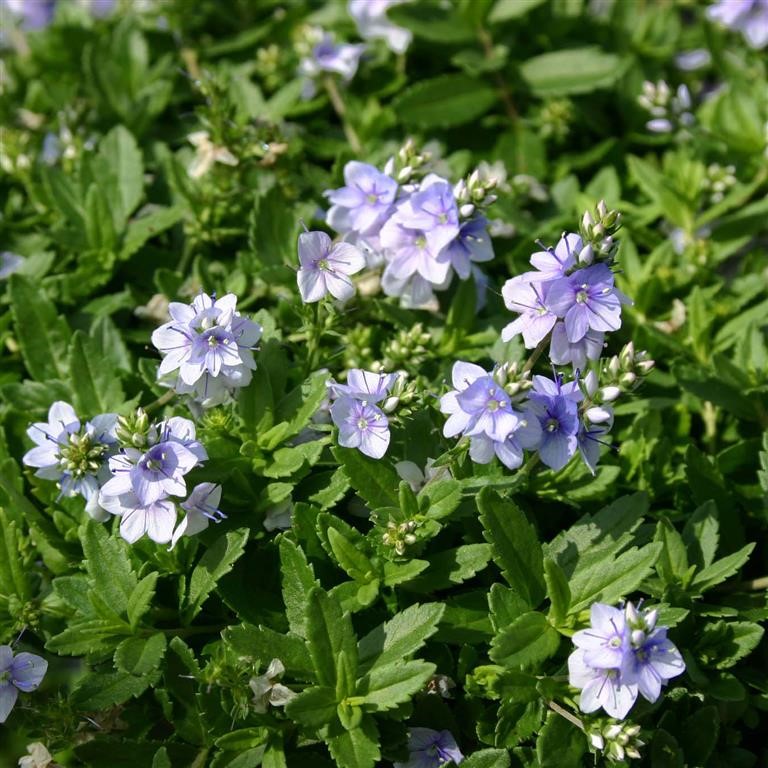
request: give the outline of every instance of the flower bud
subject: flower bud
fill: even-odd
[[[585,392],[589,397],[593,397],[597,391],[599,383],[598,377],[594,370],[590,370],[583,379],[583,388]]]
[[[385,399],[381,405],[381,408],[384,413],[392,413],[398,406],[400,402],[400,398],[396,396],[391,396]]]
[[[617,378],[620,372],[621,368],[620,362],[618,356],[613,356],[609,362],[608,366],[608,370],[612,377],[613,378]]]
[[[655,628],[658,617],[658,609],[653,609],[646,612],[644,618],[645,624],[647,631],[651,631]]]
[[[620,362],[623,368],[627,370],[631,368],[634,361],[635,352],[634,349],[634,345],[632,341],[629,341],[622,349],[619,356]]]
[[[470,203],[462,205],[459,209],[460,215],[464,218],[468,218],[472,216],[475,210],[475,206]]]
[[[594,253],[592,245],[588,244],[582,248],[578,255],[578,260],[579,264],[587,265],[591,265],[594,260]]]
[[[650,373],[650,372],[655,366],[655,360],[646,360],[640,362],[636,364],[636,368],[640,374],[644,376]]]
[[[621,394],[621,390],[620,387],[614,386],[608,386],[600,389],[600,395],[602,402],[612,402],[618,398]]]
[[[610,408],[599,406],[595,406],[587,409],[585,415],[592,424],[600,424],[608,422],[613,418],[613,414]]]
[[[413,173],[413,168],[410,166],[405,166],[398,172],[397,177],[397,181],[404,182],[408,181]]]
[[[643,630],[637,629],[632,631],[631,636],[631,642],[633,646],[638,647],[642,646],[646,639],[646,634]]]

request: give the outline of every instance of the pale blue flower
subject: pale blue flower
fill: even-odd
[[[14,655],[12,648],[3,644],[0,648],[0,723],[5,723],[17,700],[19,691],[26,693],[31,692],[38,688],[47,670],[48,664],[46,660],[35,654],[24,652]]]
[[[558,374],[553,381],[543,376],[534,376],[532,389],[529,393],[529,410],[539,421],[542,431],[542,438],[538,450],[542,462],[554,470],[562,469],[576,452],[578,445],[577,437],[580,427],[578,412],[578,403],[583,397],[576,381],[562,384],[562,376]]]
[[[6,279],[12,274],[18,271],[25,262],[25,258],[17,254],[7,251],[0,252],[0,279]]]
[[[584,370],[589,360],[598,360],[603,352],[605,333],[590,329],[579,341],[571,342],[568,338],[564,322],[558,321],[552,329],[550,348],[549,353],[551,362],[557,365],[571,364],[574,370]]]
[[[591,667],[584,659],[586,651],[578,649],[568,657],[569,681],[570,685],[581,690],[578,707],[585,713],[595,712],[602,707],[607,714],[619,720],[624,720],[637,699],[638,691],[637,684],[626,679],[620,669]]]
[[[472,264],[491,261],[494,256],[493,246],[487,230],[487,222],[485,218],[479,217],[470,220],[461,225],[458,235],[443,248],[440,258],[448,260],[450,264],[461,280],[466,280],[472,272]]]
[[[345,186],[335,190],[327,190],[324,194],[332,204],[326,219],[329,226],[339,233],[347,233],[354,232],[364,236],[377,236],[381,227],[394,210],[393,204],[398,190],[397,182],[371,165],[356,161],[349,161],[344,168]]]
[[[100,495],[100,503],[109,513],[120,517],[120,535],[129,543],[134,543],[147,534],[152,541],[162,544],[170,542],[172,537],[177,518],[176,504],[165,496],[144,503],[131,488],[121,493],[106,494],[102,491]]]
[[[306,303],[317,302],[329,293],[335,298],[341,301],[348,301],[354,294],[354,285],[350,276],[362,270],[366,265],[365,257],[358,248],[348,242],[341,242],[334,245],[327,233],[316,231],[299,234],[298,249],[300,265],[297,275],[297,281],[302,300]]]
[[[448,765],[458,765],[465,759],[453,736],[448,730],[436,731],[431,729],[414,727],[410,729],[408,747],[410,754],[409,760],[405,763],[395,763],[393,768],[443,768]]]
[[[707,9],[708,18],[734,30],[741,32],[749,46],[755,49],[761,49],[768,45],[768,0],[720,0]]]
[[[522,334],[525,347],[529,349],[535,348],[552,330],[557,320],[557,316],[548,306],[545,301],[545,292],[547,283],[534,281],[531,278],[539,273],[529,272],[507,280],[502,289],[502,294],[506,307],[513,312],[521,313],[519,317],[510,323],[502,330],[501,337],[504,342],[508,342],[517,335]]]
[[[227,516],[218,508],[221,498],[222,490],[221,486],[209,482],[196,485],[187,499],[180,505],[186,514],[174,531],[171,540],[171,550],[182,536],[192,536],[206,529],[211,521],[219,524]]]
[[[350,0],[348,6],[349,12],[356,24],[360,36],[364,39],[383,39],[389,49],[396,53],[403,54],[408,47],[412,38],[411,31],[397,25],[387,18],[387,12],[390,8],[407,2],[410,0]]]
[[[328,383],[334,397],[347,397],[374,404],[379,403],[387,397],[397,378],[397,373],[378,373],[357,369],[350,369],[347,374],[347,384],[341,384],[334,382]]]
[[[380,408],[367,402],[354,399],[343,395],[335,401],[331,407],[330,411],[333,422],[339,429],[339,444],[344,447],[356,448],[369,457],[379,459],[385,454],[390,442],[389,422],[386,416]]]

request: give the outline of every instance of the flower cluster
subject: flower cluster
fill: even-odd
[[[649,112],[653,118],[646,123],[646,128],[653,133],[670,133],[682,127],[687,128],[695,123],[695,117],[691,112],[692,102],[690,92],[685,84],[681,84],[673,94],[668,84],[662,80],[655,84],[649,81],[644,81],[642,94],[637,98],[639,105]]]
[[[383,265],[382,286],[385,294],[399,298],[404,306],[417,308],[432,305],[435,290],[448,288],[454,273],[463,281],[474,273],[478,282],[484,281],[475,264],[491,260],[494,254],[487,229],[488,223],[480,211],[495,199],[489,191],[494,185],[492,181],[482,181],[476,173],[453,187],[445,178],[431,172],[417,180],[416,169],[425,159],[414,151],[401,152],[388,162],[384,173],[371,165],[356,161],[347,162],[344,171],[345,186],[325,193],[331,204],[326,221],[332,228],[366,252],[370,267]]]
[[[550,336],[550,358],[555,365],[571,364],[575,369],[584,367],[587,360],[597,360],[602,350],[605,332],[618,330],[621,324],[621,305],[630,302],[615,286],[613,273],[607,263],[599,260],[600,254],[578,234],[569,233],[562,236],[556,247],[534,253],[529,261],[535,270],[509,279],[501,289],[506,307],[520,316],[502,330],[502,339],[507,342],[521,333],[526,348],[534,348]]]
[[[384,410],[387,406],[386,400],[397,377],[396,374],[375,373],[358,369],[353,369],[348,372],[346,385],[333,382],[329,383],[330,394],[335,398],[330,410],[332,421],[339,429],[339,444],[345,447],[357,448],[366,455],[376,459],[382,458],[390,443],[389,422]]]
[[[253,351],[262,334],[261,326],[236,311],[237,297],[232,293],[219,298],[202,293],[189,305],[171,301],[168,308],[171,320],[155,330],[152,335],[152,343],[164,355],[157,374],[159,378],[171,384],[179,394],[189,394],[204,407],[220,404],[233,394],[235,390],[248,385],[256,367]]]
[[[453,735],[448,730],[438,731],[427,728],[415,727],[410,729],[408,745],[409,753],[409,760],[404,763],[399,762],[394,764],[394,768],[443,768],[448,765],[458,765],[464,760],[464,756],[460,750]]]
[[[634,704],[639,693],[650,702],[656,702],[668,680],[685,672],[685,664],[679,651],[667,637],[667,627],[656,625],[658,615],[656,610],[639,611],[628,601],[624,610],[600,603],[593,604],[590,615],[591,627],[574,633],[573,640],[576,647],[568,659],[570,685],[581,690],[579,705],[583,712],[590,713],[602,707],[607,714],[620,720],[624,719]]]
[[[754,49],[761,49],[768,45],[768,0],[719,0],[707,8],[707,15],[709,19],[741,33],[749,46]]]
[[[6,721],[17,700],[19,691],[26,693],[34,691],[40,684],[47,670],[48,664],[43,658],[31,653],[23,652],[14,656],[12,648],[3,644],[0,648],[0,725]]]
[[[93,519],[104,520],[107,516],[99,504],[99,487],[109,478],[108,459],[118,448],[116,434],[117,414],[102,414],[83,425],[71,405],[63,401],[55,401],[48,411],[48,422],[37,422],[28,427],[27,434],[36,445],[22,456],[25,465],[37,468],[35,476],[57,482],[63,497],[82,496],[86,501],[86,510]]]
[[[108,464],[111,477],[103,485],[99,494],[99,506],[120,518],[120,533],[127,542],[134,543],[146,533],[154,542],[176,544],[181,536],[191,536],[206,528],[210,521],[218,522],[226,516],[217,509],[221,495],[221,487],[210,483],[197,484],[184,501],[176,501],[187,496],[186,474],[207,459],[207,453],[196,437],[196,430],[192,421],[177,416],[150,425],[144,413],[140,412],[134,417],[122,419],[119,432],[123,440],[121,451],[110,458]],[[177,526],[177,502],[186,514]]]

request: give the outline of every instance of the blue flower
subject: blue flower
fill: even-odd
[[[465,759],[453,736],[448,730],[436,731],[431,729],[415,727],[410,729],[408,746],[410,754],[409,760],[405,763],[395,763],[393,768],[441,768],[450,764],[458,765]]]
[[[327,214],[326,222],[338,233],[357,233],[364,236],[377,235],[383,223],[387,220],[394,209],[393,205],[398,189],[397,182],[371,165],[356,161],[349,161],[344,168],[345,186],[335,190],[328,190],[323,194],[333,203]]]
[[[381,409],[369,403],[348,397],[341,397],[333,403],[330,410],[332,419],[339,429],[339,444],[344,447],[357,448],[364,454],[378,460],[385,454],[390,442],[390,436],[388,419]]]
[[[577,437],[580,427],[578,412],[578,402],[583,398],[577,382],[562,384],[562,376],[558,374],[553,381],[542,376],[535,376],[533,380],[533,390],[529,393],[530,411],[539,421],[542,431],[542,439],[538,450],[540,458],[546,465],[555,470],[562,469],[577,450],[578,444]]]
[[[0,279],[6,279],[12,274],[18,271],[25,262],[25,258],[17,254],[7,251],[0,252]]]
[[[188,498],[180,505],[187,513],[174,531],[171,540],[171,550],[182,536],[192,536],[207,528],[210,522],[220,523],[227,516],[217,508],[221,499],[222,489],[220,485],[207,482],[196,485]]]
[[[363,39],[383,39],[390,50],[401,55],[408,47],[412,38],[411,31],[397,25],[388,19],[386,13],[389,8],[409,1],[407,0],[350,0],[348,9],[357,26],[358,32]]]
[[[31,653],[23,652],[15,656],[11,647],[3,644],[0,648],[0,723],[4,723],[7,719],[16,702],[19,691],[28,693],[36,689],[40,684],[47,670],[48,664],[46,660],[41,657]]]
[[[481,216],[462,223],[458,234],[452,241],[447,244],[439,255],[440,259],[448,261],[461,280],[465,280],[471,275],[473,263],[487,262],[493,259],[494,255],[492,243],[487,230],[487,220]]]
[[[748,44],[755,49],[760,49],[768,45],[768,0],[720,0],[707,9],[708,18],[734,30],[741,32]]]
[[[347,384],[340,384],[333,381],[328,384],[335,397],[343,396],[369,403],[379,403],[387,397],[397,378],[397,374],[391,373],[376,373],[359,369],[350,369],[347,373]]]
[[[334,245],[326,233],[317,231],[299,234],[298,249],[300,265],[297,275],[297,281],[302,300],[306,303],[317,302],[329,293],[338,300],[345,301],[353,297],[355,289],[350,277],[365,267],[365,258],[360,250],[350,243],[341,242]]]

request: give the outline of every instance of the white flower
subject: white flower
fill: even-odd
[[[198,131],[190,134],[186,137],[196,148],[196,156],[188,170],[189,176],[196,179],[206,174],[216,162],[232,166],[238,165],[238,160],[226,147],[213,145],[207,131]]]
[[[364,39],[383,39],[389,49],[398,54],[404,53],[411,41],[412,35],[410,30],[400,27],[388,19],[387,12],[392,7],[406,3],[409,0],[350,0],[348,9],[357,26],[360,36]]]
[[[280,659],[272,659],[265,674],[251,679],[249,684],[254,694],[253,702],[255,711],[262,714],[266,712],[269,705],[277,707],[285,706],[297,694],[278,682],[286,670]]]

